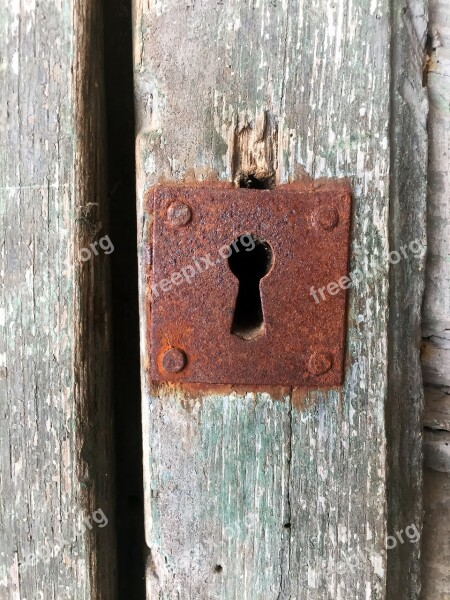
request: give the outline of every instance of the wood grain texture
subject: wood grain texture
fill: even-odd
[[[433,465],[430,469],[426,465],[424,475],[424,506],[425,510],[424,521],[423,554],[422,566],[423,578],[423,585],[422,596],[424,600],[449,600],[450,596],[449,579],[450,549],[450,505],[449,501],[450,495],[450,472],[437,471]]]
[[[425,394],[425,409],[423,417],[423,426],[432,430],[441,430],[450,431],[450,395],[440,388],[427,387]]]
[[[386,407],[387,463],[388,534],[393,535],[413,524],[420,530],[422,518],[422,457],[421,420],[423,405],[423,386],[419,359],[421,316],[421,310],[424,286],[424,257],[426,250],[426,230],[425,225],[427,177],[427,126],[428,100],[421,73],[424,62],[424,45],[427,22],[426,3],[411,0],[404,4],[392,3],[391,88],[391,144],[389,237],[391,250],[401,255],[401,248],[420,248],[420,252],[398,260],[394,253],[390,271],[389,317],[388,394]],[[387,598],[417,598],[421,585],[419,543],[403,543],[388,552]]]
[[[0,478],[2,490],[0,504],[1,554],[0,597],[13,599],[114,598],[113,512],[110,502],[112,481],[111,462],[108,355],[109,339],[109,315],[107,288],[108,257],[100,255],[83,264],[78,254],[105,228],[105,203],[101,63],[101,3],[48,0],[6,1],[0,9],[0,38],[2,103],[0,121],[2,125],[0,176],[2,232],[2,327],[1,355],[2,417],[0,424]],[[100,507],[110,523],[105,528],[84,525],[81,520]]]
[[[424,301],[422,333],[424,337],[422,355],[423,376],[425,385],[424,442],[425,473],[424,480],[424,506],[425,512],[423,546],[423,600],[445,600],[450,598],[450,549],[448,528],[450,497],[450,265],[449,245],[450,241],[450,169],[449,150],[450,128],[450,31],[449,27],[450,11],[448,3],[437,0],[430,0],[430,12],[427,75],[427,83],[430,101],[429,127],[428,204],[428,255],[426,273],[426,289]]]
[[[158,181],[238,181],[247,175],[274,178],[277,185],[308,176],[350,177],[354,193],[351,270],[359,268],[364,275],[351,292],[348,325],[346,382],[343,388],[326,391],[290,389],[266,393],[233,389],[189,390],[166,385],[154,386],[148,381],[148,350],[145,345],[145,304],[150,283],[141,277],[141,308],[147,541],[150,551],[147,573],[149,599],[232,600],[386,598],[388,585],[392,599],[419,597],[418,545],[404,544],[392,565],[400,574],[388,578],[385,536],[391,526],[420,525],[420,428],[418,422],[421,400],[418,366],[418,323],[424,260],[412,256],[391,268],[386,256],[395,243],[423,239],[426,101],[421,82],[426,23],[423,3],[410,2],[392,15],[388,1],[258,0],[251,2],[135,0],[135,49],[140,260],[142,275],[151,256],[147,250],[153,216],[144,211],[144,192]],[[393,428],[387,421],[386,403],[393,402],[402,410],[407,401],[415,418],[407,428]],[[396,392],[405,379],[388,377],[388,360],[411,376],[410,394]],[[414,156],[415,174],[409,185],[401,155]],[[397,477],[398,483],[388,512],[387,484]],[[407,290],[410,294],[407,314],[398,316]],[[400,70],[407,51],[413,53],[405,74]],[[415,215],[402,226],[405,210],[413,210]],[[388,301],[394,302],[392,321],[388,320]],[[394,344],[407,352],[395,355]],[[390,460],[388,450],[399,460]]]

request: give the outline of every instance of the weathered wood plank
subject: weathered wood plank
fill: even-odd
[[[450,135],[450,46],[449,25],[450,11],[447,1],[430,0],[430,13],[427,76],[427,83],[430,101],[429,127],[428,204],[428,254],[426,274],[426,291],[424,301],[422,334],[424,338],[422,356],[423,374],[425,386],[424,443],[425,472],[424,477],[424,508],[425,512],[423,544],[423,600],[439,600],[450,597],[450,547],[448,530],[450,497],[450,456],[449,452],[450,430],[450,263],[449,254],[450,232],[450,164],[448,151]]]
[[[424,46],[427,23],[427,3],[411,0],[406,3],[392,3],[391,90],[391,157],[389,237],[391,249],[401,254],[401,247],[416,248],[417,252],[398,259],[394,254],[390,272],[389,318],[388,395],[386,406],[388,533],[394,535],[410,526],[419,532],[422,524],[422,442],[420,433],[423,404],[423,388],[419,358],[421,311],[424,283],[424,257],[426,250],[426,233],[425,228],[427,169],[427,95],[421,74],[424,63]],[[420,544],[416,542],[398,543],[388,553],[387,598],[417,598],[421,587],[420,564]]]
[[[412,457],[390,465],[397,479],[406,465],[408,476],[397,489],[387,520],[387,434],[385,404],[392,401],[400,381],[388,379],[388,356],[393,350],[395,325],[388,323],[388,252],[391,244],[411,242],[423,229],[426,104],[420,82],[426,22],[421,2],[412,2],[392,16],[388,1],[326,1],[184,2],[169,0],[148,3],[140,0],[135,3],[135,48],[140,259],[142,275],[150,258],[146,248],[151,229],[151,217],[144,209],[144,192],[158,181],[235,180],[250,175],[285,183],[308,175],[350,177],[354,192],[353,232],[351,270],[359,268],[363,275],[350,294],[346,382],[342,389],[326,391],[278,390],[265,394],[226,389],[188,391],[167,385],[153,386],[147,377],[148,355],[144,334],[149,282],[143,281],[141,292],[144,437],[149,597],[162,599],[293,599],[385,598],[387,584],[395,598],[418,598],[417,545],[405,544],[401,550],[403,569],[415,568],[413,577],[388,579],[385,536],[391,523],[402,528],[420,522],[418,491],[420,483],[420,431],[417,419],[404,434],[397,427],[390,450],[397,455],[413,447]],[[394,367],[412,375],[418,364],[418,341],[407,327],[418,322],[422,273],[422,259],[412,255],[391,268],[412,293],[410,318],[397,321],[396,343],[408,347],[407,359],[395,358]],[[400,152],[411,154],[415,144],[418,187],[412,192],[401,172]],[[403,229],[399,209],[406,205],[405,194],[410,192],[416,220]],[[406,47],[414,53],[407,70],[411,83],[399,71]],[[397,289],[393,272],[391,300],[398,311],[405,292]],[[419,414],[421,393],[418,386],[406,400]],[[399,494],[412,494],[406,511],[399,510]],[[393,148],[391,134],[405,138]],[[397,133],[402,123],[408,126],[406,135]],[[397,54],[391,57],[392,30]],[[394,399],[403,411],[404,395]]]
[[[51,0],[18,2],[7,0],[0,9],[1,87],[4,99],[1,105],[1,152],[0,175],[2,234],[2,326],[1,356],[2,416],[0,423],[0,476],[2,491],[0,503],[1,556],[0,597],[13,599],[114,598],[114,555],[111,498],[111,419],[108,390],[109,381],[108,360],[109,320],[107,287],[108,257],[102,253],[83,263],[79,253],[106,230],[101,65],[101,3]]]
[[[423,578],[423,584],[422,597],[426,600],[446,600],[450,599],[449,588],[450,541],[450,472],[436,471],[433,465],[430,469],[426,466],[424,474],[424,506],[425,510],[424,521],[423,554],[422,566]]]

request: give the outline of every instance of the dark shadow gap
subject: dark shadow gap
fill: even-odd
[[[249,234],[244,234],[231,243],[228,261],[230,269],[239,281],[239,287],[233,319],[231,333],[237,336],[248,340],[257,338],[265,332],[263,311],[260,286],[261,279],[269,272],[273,261],[272,249],[267,242]]]
[[[276,183],[275,180],[275,175],[274,173],[262,175],[263,174],[256,175],[249,173],[241,173],[238,177],[238,187],[242,188],[251,189],[273,189]]]
[[[131,0],[103,0],[104,22],[105,74],[108,159],[108,182],[110,213],[110,237],[115,249],[111,256],[112,282],[113,376],[112,389],[115,419],[117,557],[118,561],[118,599],[145,600],[145,555],[142,452],[139,333],[137,249],[135,188],[135,129],[134,116]]]

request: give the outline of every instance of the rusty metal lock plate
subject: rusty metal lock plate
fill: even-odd
[[[149,192],[149,212],[153,214],[152,262],[148,276],[148,317],[151,354],[150,377],[156,381],[220,384],[304,386],[312,387],[341,385],[343,377],[346,315],[346,295],[348,264],[351,194],[347,186],[337,183],[315,189],[291,184],[271,190],[239,189],[221,186],[157,186]]]

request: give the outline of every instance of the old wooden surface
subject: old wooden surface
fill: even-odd
[[[109,258],[102,252],[85,262],[80,260],[80,251],[106,233],[101,68],[100,3],[51,0],[18,2],[7,0],[0,9],[1,101],[1,155],[0,168],[2,240],[1,268],[3,293],[1,352],[2,417],[0,421],[0,530],[0,597],[13,599],[114,598],[115,579],[111,495],[111,421],[108,385],[109,314],[106,287]]]
[[[411,1],[406,3],[392,3],[391,81],[390,190],[389,238],[391,251],[391,261],[389,282],[388,375],[388,389],[385,418],[387,445],[387,503],[388,507],[387,534],[386,545],[387,549],[387,598],[417,598],[421,586],[419,534],[422,517],[422,454],[421,419],[423,408],[423,385],[419,358],[421,310],[424,285],[424,260],[426,252],[426,240],[427,130],[428,99],[427,90],[420,73],[424,65],[424,48],[427,20],[427,3]],[[410,538],[390,548],[403,530],[410,534]],[[416,248],[414,256],[401,250],[406,244],[410,251]]]
[[[423,331],[424,340],[422,357],[425,388],[424,441],[425,463],[424,490],[424,506],[425,512],[423,546],[423,600],[448,600],[450,596],[450,337],[450,256],[449,252],[450,236],[450,168],[449,151],[450,129],[450,31],[449,27],[450,7],[446,1],[431,0],[428,53],[429,57],[427,82],[430,100],[429,131],[430,137],[428,205],[428,227],[429,251],[427,263],[427,276],[423,318]]]
[[[418,349],[419,316],[423,274],[423,254],[405,257],[390,266],[386,253],[416,240],[423,245],[426,156],[426,104],[422,76],[426,23],[425,3],[412,0],[391,10],[388,0],[317,0],[306,3],[295,0],[220,1],[136,0],[134,19],[135,88],[137,112],[137,154],[141,274],[150,258],[146,249],[152,217],[143,210],[144,191],[159,181],[239,180],[246,177],[283,183],[307,176],[350,177],[354,192],[354,207],[351,269],[359,268],[365,275],[350,293],[346,381],[343,388],[329,391],[282,389],[259,393],[230,388],[188,391],[168,385],[152,386],[147,379],[148,351],[142,334],[143,393],[147,542],[150,549],[147,570],[148,598],[202,600],[209,598],[263,600],[279,599],[418,598],[419,589],[419,544],[403,537],[392,550],[386,550],[384,538],[410,526],[421,528],[419,416],[421,401]],[[142,315],[147,284],[141,288]]]

